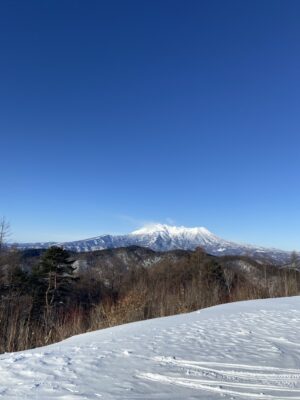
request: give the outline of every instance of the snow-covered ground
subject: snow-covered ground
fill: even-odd
[[[300,297],[234,303],[210,308],[193,313],[135,323],[77,336],[54,345],[29,351],[0,355],[0,399],[108,399],[143,399],[147,400],[180,399],[268,399],[273,400],[300,399]]]

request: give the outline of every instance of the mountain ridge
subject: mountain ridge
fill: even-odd
[[[273,248],[237,243],[223,239],[217,236],[204,227],[194,227],[190,228],[182,226],[172,226],[164,224],[149,224],[128,234],[116,235],[106,234],[86,239],[67,242],[49,242],[27,243],[18,243],[14,246],[20,249],[35,248],[48,248],[54,245],[63,246],[66,250],[78,252],[94,251],[112,248],[125,247],[134,245],[149,248],[155,251],[166,251],[178,249],[185,250],[193,250],[200,246],[208,253],[214,255],[246,255],[261,260],[265,259],[277,263],[289,263],[291,256],[291,252],[286,251]]]

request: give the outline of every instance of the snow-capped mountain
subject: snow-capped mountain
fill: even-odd
[[[188,228],[183,226],[179,227],[160,224],[153,224],[146,226],[127,235],[103,235],[88,239],[76,241],[60,243],[49,242],[47,243],[26,243],[18,244],[17,247],[22,249],[31,248],[47,248],[55,244],[63,246],[66,250],[79,252],[100,250],[111,248],[125,247],[135,245],[149,248],[156,251],[167,251],[176,249],[193,250],[199,247],[203,248],[207,253],[214,255],[247,255],[259,259],[268,259],[278,263],[288,263],[291,255],[289,252],[276,249],[272,249],[231,242],[218,237],[204,227]]]

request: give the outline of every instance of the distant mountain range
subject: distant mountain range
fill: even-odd
[[[212,233],[204,227],[189,228],[172,226],[160,224],[152,224],[144,227],[129,234],[121,235],[102,235],[97,237],[76,241],[59,243],[55,242],[25,243],[16,244],[16,247],[22,249],[43,249],[48,248],[54,245],[63,246],[66,250],[78,252],[84,252],[131,246],[139,246],[149,248],[156,251],[168,251],[177,249],[190,250],[200,247],[208,253],[214,255],[244,255],[249,256],[257,260],[267,260],[279,264],[289,263],[291,257],[291,253],[286,251],[236,243],[222,239]]]

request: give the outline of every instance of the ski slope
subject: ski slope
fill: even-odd
[[[61,399],[65,400],[86,399],[144,399],[149,400],[178,399],[264,399],[273,400],[300,399],[300,297],[286,298],[233,303],[210,308],[193,313],[129,324],[77,336],[53,345],[28,351],[0,355],[0,399]]]

